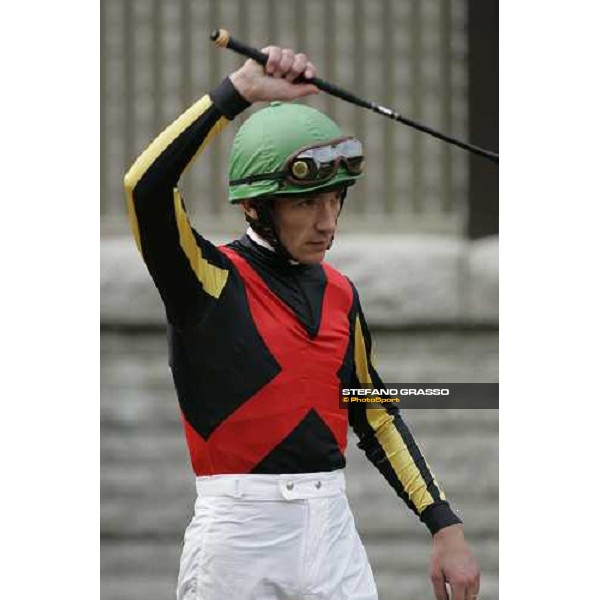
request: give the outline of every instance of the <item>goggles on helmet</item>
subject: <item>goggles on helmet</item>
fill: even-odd
[[[299,186],[310,186],[328,181],[336,175],[341,164],[350,175],[359,175],[364,169],[365,162],[362,144],[356,137],[346,137],[316,145],[306,146],[298,150],[286,159],[283,170],[274,173],[258,174],[230,181],[230,185],[236,185],[265,180],[277,180]]]

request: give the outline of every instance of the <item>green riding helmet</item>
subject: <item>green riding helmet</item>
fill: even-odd
[[[246,199],[262,197],[285,196],[310,193],[322,189],[335,187],[340,184],[351,185],[359,178],[361,174],[351,174],[341,165],[334,177],[324,182],[300,186],[287,181],[267,179],[243,183],[231,183],[250,177],[280,172],[285,165],[287,159],[301,148],[343,138],[343,133],[336,123],[319,111],[309,106],[294,103],[272,102],[266,107],[258,111],[245,121],[236,134],[232,147],[229,160],[229,201],[234,204]]]

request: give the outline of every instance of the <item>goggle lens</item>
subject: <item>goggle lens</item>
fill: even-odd
[[[342,163],[350,174],[357,175],[361,173],[364,167],[364,159],[361,142],[354,138],[350,138],[337,143],[305,149],[289,159],[287,165],[288,176],[291,182],[296,184],[305,185],[323,182],[333,178]]]
[[[349,158],[345,159],[345,164],[347,169],[350,174],[357,175],[363,171],[364,167],[364,156],[359,156],[357,157]]]

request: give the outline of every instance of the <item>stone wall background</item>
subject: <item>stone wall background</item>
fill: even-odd
[[[335,242],[327,257],[328,261],[350,277],[357,287],[371,327],[398,329],[425,327],[487,327],[498,328],[498,237],[491,236],[477,240],[469,240],[454,236],[426,235],[396,235],[358,234],[346,231],[343,217]],[[101,251],[101,323],[115,327],[161,327],[164,323],[164,312],[161,301],[130,236],[103,237]],[[208,238],[218,245],[232,239],[208,234]],[[242,220],[239,215],[239,234],[243,233]],[[198,219],[193,223],[198,228]]]

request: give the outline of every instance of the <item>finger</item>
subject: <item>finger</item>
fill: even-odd
[[[293,82],[296,78],[304,72],[307,64],[307,59],[306,55],[302,53],[297,53],[299,54],[295,54],[292,66],[286,76],[286,78],[289,82]]]
[[[269,57],[265,66],[266,73],[271,75],[278,69],[282,51],[280,47],[274,46],[267,46],[261,50],[269,55]]]
[[[451,594],[452,600],[472,600],[472,598],[469,598],[467,594],[467,587],[464,583],[450,582]]]
[[[468,587],[467,600],[474,600],[475,597],[478,597],[480,589],[480,575],[478,572],[474,581]]]
[[[293,65],[295,54],[292,49],[284,49],[281,54],[281,58],[279,63],[278,68],[274,74],[274,77],[285,77],[288,73]]]
[[[441,573],[438,575],[432,575],[431,580],[436,600],[449,600],[444,579]]]
[[[480,573],[478,568],[476,564],[471,566],[472,568],[469,569],[470,572],[466,578],[465,582],[466,594],[465,598],[468,600],[473,600],[479,595],[480,585]]]
[[[307,61],[304,76],[306,79],[310,79],[317,76],[317,71],[313,63],[309,61]]]

